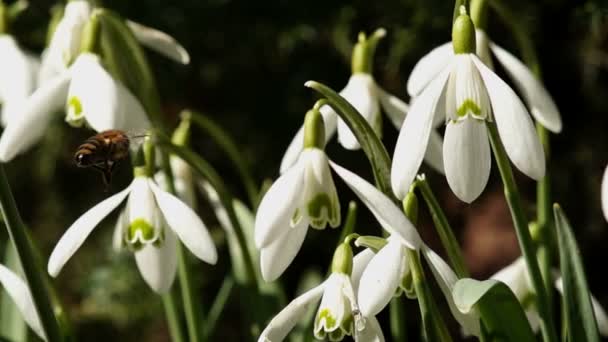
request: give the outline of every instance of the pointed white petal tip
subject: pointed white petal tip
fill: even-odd
[[[263,279],[267,282],[272,282],[279,278],[289,266],[299,252],[307,233],[309,224],[306,219],[302,219],[295,227],[285,230],[279,234],[274,241],[260,250],[260,255],[261,271]]]
[[[147,47],[179,63],[186,65],[190,63],[190,57],[186,49],[171,36],[159,30],[131,21],[127,21],[127,24],[138,41]]]

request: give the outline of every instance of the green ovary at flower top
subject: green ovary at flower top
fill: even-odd
[[[118,249],[126,246],[134,252],[137,265],[143,278],[154,291],[161,293],[168,291],[174,279],[177,266],[177,237],[197,258],[214,265],[218,259],[215,246],[204,223],[191,208],[176,197],[160,189],[153,179],[140,170],[136,170],[134,180],[127,188],[99,203],[74,222],[56,245],[49,259],[48,270],[52,276],[56,276],[97,225],[111,212],[127,199],[126,204],[119,217],[114,234],[114,247]]]
[[[278,178],[265,195],[261,202],[256,215],[255,224],[255,242],[260,252],[262,274],[265,280],[272,281],[281,275],[295,257],[302,244],[309,226],[319,229],[324,229],[328,224],[334,228],[339,226],[341,220],[339,200],[329,167],[328,159],[323,150],[323,139],[324,131],[323,118],[316,107],[307,113],[305,121],[305,134],[303,143],[304,149],[300,155],[297,163],[291,167],[288,171]]]
[[[352,73],[347,84],[340,93],[366,120],[378,135],[381,135],[382,120],[381,113],[381,107],[393,125],[399,130],[410,106],[397,97],[389,93],[377,84],[372,73],[373,62],[376,46],[386,33],[384,29],[378,29],[368,38],[362,32],[359,36],[359,40],[353,49],[352,60]],[[356,150],[360,148],[359,143],[347,125],[335,112],[329,105],[323,105],[320,110],[325,123],[325,141],[327,142],[334,136],[337,130],[339,143],[345,148],[351,150]],[[285,173],[297,160],[303,148],[302,139],[304,134],[302,126],[288,147],[282,160],[280,168],[281,173]],[[441,139],[437,132],[433,132],[431,138],[434,143],[429,144],[429,148],[424,159],[436,170],[443,173],[443,163],[441,147]]]
[[[538,180],[545,175],[545,155],[531,119],[524,105],[511,88],[495,74],[475,55],[476,37],[473,23],[462,7],[453,29],[453,47],[439,47],[440,52],[433,56],[423,58],[414,69],[408,83],[408,90],[417,96],[401,129],[394,153],[391,177],[393,190],[399,199],[405,196],[418,171],[435,122],[441,121],[444,114],[447,125],[443,145],[443,158],[446,177],[453,192],[462,200],[469,203],[476,199],[484,189],[488,181],[491,164],[490,144],[486,125],[496,123],[500,137],[509,157],[516,167],[531,178]]]

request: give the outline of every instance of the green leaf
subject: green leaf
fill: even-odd
[[[512,341],[516,342],[527,341],[535,341],[535,335],[532,330],[522,307],[518,300],[508,286],[499,281],[491,279],[484,281],[479,281],[469,278],[465,278],[458,281],[455,285],[452,292],[454,301],[459,310],[466,313],[476,310],[480,316],[487,341]]]
[[[560,267],[563,279],[563,299],[566,327],[567,340],[572,341],[589,341],[587,342],[599,341],[598,329],[592,306],[583,265],[581,255],[572,231],[570,223],[559,205],[555,204],[554,209],[555,223],[557,232],[560,262]]]
[[[390,176],[391,160],[383,144],[378,136],[369,124],[359,112],[346,100],[330,88],[316,81],[309,81],[304,85],[315,90],[325,97],[331,106],[347,125],[354,134],[371,164],[374,175],[375,181],[379,189],[391,198],[395,199],[391,187]]]
[[[10,340],[17,341],[23,341],[27,340],[28,332],[28,328],[16,306],[13,301],[3,289],[0,289],[1,294],[0,303],[0,336],[4,337]],[[4,265],[18,274],[23,277],[22,274],[22,270],[13,244],[7,240],[5,254]]]

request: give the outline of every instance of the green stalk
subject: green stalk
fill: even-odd
[[[17,208],[2,164],[0,164],[0,204],[8,232],[16,250],[32,295],[35,308],[49,342],[62,341],[59,327],[51,305],[50,298],[43,280],[45,271],[38,266],[34,258],[34,254],[26,233],[26,229]]]
[[[430,211],[435,227],[452,266],[459,278],[464,278],[469,277],[469,274],[465,264],[461,249],[445,214],[425,178],[421,177],[415,181],[414,186],[419,189]]]
[[[173,288],[170,292],[162,296],[162,300],[164,308],[170,335],[172,342],[184,342],[184,340],[180,322],[179,318],[179,314],[176,305],[177,296]]]
[[[407,341],[406,322],[405,316],[404,301],[402,296],[394,298],[390,301],[389,314],[390,312],[390,330],[393,341],[398,341],[403,342]]]
[[[209,311],[205,323],[205,331],[206,339],[209,340],[214,332],[215,328],[220,317],[231,295],[233,289],[235,285],[235,281],[232,275],[229,275],[225,277],[223,282]]]
[[[182,297],[189,339],[189,341],[194,342],[202,341],[199,326],[202,308],[200,304],[200,301],[196,300],[196,295],[193,289],[192,280],[190,276],[191,272],[188,266],[186,253],[181,242],[178,242],[176,251],[178,259],[178,276]],[[172,171],[170,166],[168,153],[161,153],[161,165],[167,181],[167,191],[176,195],[176,191]],[[167,319],[175,319],[173,316]],[[196,305],[197,301],[199,305]]]
[[[525,260],[532,285],[536,294],[537,304],[538,309],[541,319],[541,328],[544,340],[547,342],[556,342],[557,338],[547,296],[539,266],[535,256],[535,248],[528,227],[528,222],[523,209],[519,193],[510,164],[503,145],[499,137],[495,123],[491,122],[486,123],[492,148],[503,181],[505,198],[509,206],[521,250]]]

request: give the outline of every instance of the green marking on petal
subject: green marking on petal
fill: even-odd
[[[130,243],[134,243],[141,242],[139,243],[151,242],[155,237],[155,231],[154,227],[150,224],[143,218],[139,218],[132,221],[127,232],[127,238]]]
[[[481,110],[480,108],[474,101],[470,99],[466,99],[462,104],[457,110],[457,115],[461,117],[463,117],[470,112],[474,114],[475,115],[480,116],[481,114]]]
[[[321,310],[318,315],[318,319],[319,321],[323,319],[325,319],[325,323],[324,325],[326,329],[333,329],[336,325],[336,320],[331,313],[329,309],[325,309]]]
[[[342,341],[344,338],[346,334],[345,333],[342,329],[336,329],[336,330],[329,332],[328,336],[330,341]]]
[[[318,229],[324,229],[328,221],[329,221],[333,227],[339,225],[339,206],[333,202],[328,193],[317,193],[308,203],[307,207],[308,215],[311,221],[311,226]]]
[[[68,100],[66,112],[67,112],[66,121],[72,126],[77,127],[81,127],[84,122],[84,118],[82,105],[80,100],[75,96],[71,96]]]

